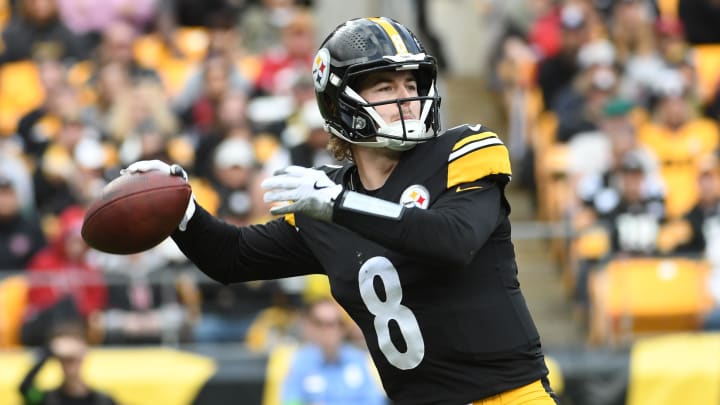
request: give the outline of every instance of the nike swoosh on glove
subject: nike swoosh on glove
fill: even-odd
[[[188,179],[188,176],[185,170],[180,165],[174,164],[170,165],[160,160],[144,160],[135,162],[120,171],[121,175],[136,173],[142,173],[156,170],[172,176],[178,176],[183,178],[187,183]],[[183,217],[178,227],[180,231],[186,231],[188,223],[194,214],[196,209],[194,192],[190,198]]]
[[[320,220],[331,222],[335,200],[343,192],[343,187],[329,179],[324,171],[297,166],[290,166],[277,172],[271,177],[264,180],[261,185],[265,191],[264,202],[286,202],[287,204],[271,208],[271,213],[275,215],[282,215],[292,213],[301,213]]]

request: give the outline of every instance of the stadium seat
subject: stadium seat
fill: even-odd
[[[37,65],[31,60],[8,63],[0,66],[0,109],[2,112],[0,115],[0,135],[11,135],[16,129],[17,123],[23,115],[39,105],[43,102],[45,95],[40,79]]]
[[[707,280],[710,269],[706,262],[682,258],[626,258],[611,260],[603,270],[592,274],[590,280],[591,320],[590,341],[596,343],[624,344],[630,342],[639,335],[664,332],[697,330],[700,326],[702,317],[712,307],[712,301],[707,285]]]
[[[698,83],[697,87],[701,101],[708,102],[713,96],[718,87],[720,76],[717,71],[720,71],[720,44],[693,45],[693,56]]]
[[[282,384],[289,371],[292,359],[297,349],[297,345],[293,344],[283,344],[274,348],[270,353],[268,357],[268,361],[266,371],[265,383],[263,391],[263,400],[262,405],[280,405]]]
[[[20,330],[27,300],[28,282],[26,278],[20,275],[8,277],[0,281],[0,349],[7,348],[20,347]]]
[[[628,384],[627,405],[717,404],[720,396],[720,333],[680,333],[640,340],[633,345],[630,355],[630,372]]]
[[[177,45],[183,54],[184,58],[193,61],[199,61],[205,57],[210,42],[209,34],[206,28],[202,27],[181,27],[176,30],[174,37]]]
[[[678,16],[678,6],[679,0],[658,0],[657,4],[659,11],[661,17],[665,18],[676,19]]]
[[[559,397],[563,394],[565,386],[564,377],[561,369],[558,363],[551,356],[545,355],[545,361],[549,372],[548,379],[553,390]]]

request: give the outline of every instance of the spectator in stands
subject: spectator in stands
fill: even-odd
[[[283,146],[287,148],[291,148],[305,141],[307,134],[307,125],[304,118],[304,111],[307,104],[317,104],[315,96],[312,78],[306,75],[300,75],[292,79],[291,91],[294,105],[294,110],[286,120],[285,126],[280,134],[280,139]]]
[[[645,1],[633,0],[613,1],[611,13],[612,15],[608,22],[608,29],[610,38],[616,49],[618,63],[624,64],[635,55],[641,55],[655,52],[654,29],[653,23],[654,15],[649,3]]]
[[[658,254],[657,240],[660,226],[665,219],[665,209],[663,201],[657,193],[649,187],[647,172],[643,158],[638,154],[631,151],[624,156],[621,164],[621,168],[619,188],[614,198],[609,195],[605,197],[605,203],[599,206],[602,210],[599,214],[599,218],[608,227],[611,238],[611,255],[616,256],[622,256],[653,255]]]
[[[43,217],[59,215],[64,209],[72,205],[83,203],[82,191],[85,186],[76,175],[78,166],[74,159],[74,152],[77,145],[87,136],[91,136],[92,130],[83,123],[78,111],[64,113],[60,118],[59,128],[55,137],[45,150],[34,173],[34,180],[35,194],[38,211]]]
[[[194,172],[199,176],[209,180],[213,177],[214,154],[217,147],[223,140],[229,137],[233,137],[245,139],[252,143],[252,133],[248,119],[247,112],[247,107],[248,99],[245,93],[230,91],[225,94],[218,106],[217,117],[217,122],[210,132],[204,133],[195,133],[197,146],[195,156]]]
[[[690,69],[687,43],[684,41],[682,25],[676,20],[666,17],[655,20],[653,27],[652,37],[639,43],[635,52],[628,54],[625,58],[622,84],[620,91],[623,96],[630,98],[644,108],[649,109],[654,99],[653,93],[658,81],[662,80],[664,72],[668,69]],[[695,72],[687,74],[690,77]],[[691,79],[686,82],[691,83]]]
[[[674,229],[674,234],[669,236],[671,240],[668,249],[677,254],[687,255],[698,258],[705,256],[714,258],[715,253],[706,248],[710,247],[706,241],[720,237],[720,175],[717,156],[713,154],[702,157],[699,162],[698,181],[699,198],[697,203],[684,217]]]
[[[72,206],[63,211],[59,218],[59,235],[50,241],[50,245],[34,256],[28,266],[30,286],[28,293],[28,301],[22,329],[22,342],[27,345],[39,345],[45,341],[51,328],[60,323],[71,321],[86,322],[91,315],[105,308],[107,301],[107,290],[102,274],[88,262],[86,256],[88,248],[80,234],[84,213],[82,207]]]
[[[561,142],[566,142],[580,132],[597,130],[597,122],[600,118],[604,106],[615,94],[618,84],[618,74],[613,66],[615,62],[615,49],[608,41],[600,40],[587,43],[581,47],[578,53],[578,64],[581,69],[573,80],[572,84],[558,91],[551,107],[558,117],[557,140]]]
[[[276,170],[291,165],[296,165],[306,167],[319,167],[326,164],[339,164],[327,149],[329,137],[324,128],[325,122],[314,99],[300,107],[298,116],[291,117],[282,137],[303,140],[288,149],[283,148],[279,149],[275,156],[265,165],[265,171],[270,174]]]
[[[19,389],[25,405],[115,405],[116,401],[107,394],[90,387],[83,377],[82,370],[88,347],[86,332],[82,325],[69,323],[60,325],[54,329],[49,339],[48,345],[41,350],[39,358],[25,376],[20,384]],[[41,390],[36,383],[36,377],[50,358],[56,358],[59,362],[62,372],[62,380],[59,387],[51,390]]]
[[[73,149],[73,158],[76,168],[75,174],[72,178],[72,182],[74,194],[81,205],[87,206],[95,199],[101,195],[102,190],[109,181],[110,176],[114,176],[116,173],[110,170],[106,170],[108,163],[108,159],[106,150],[100,142],[94,137],[86,136],[78,142]]]
[[[196,302],[185,303],[183,297],[194,302],[199,293],[194,283],[184,284],[190,280],[179,276],[169,267],[169,260],[160,246],[155,248],[138,254],[125,256],[93,255],[93,261],[102,265],[103,272],[108,284],[108,301],[103,311],[95,312],[89,322],[102,338],[103,344],[156,344],[188,340],[199,310],[190,306]],[[181,288],[187,287],[189,296],[180,296]]]
[[[249,52],[257,54],[263,53],[268,49],[275,47],[281,42],[281,30],[288,24],[296,10],[296,0],[263,0],[258,3],[251,3],[239,16],[238,26],[243,40]]]
[[[127,71],[118,63],[112,62],[104,65],[99,69],[96,83],[93,90],[94,94],[94,100],[83,107],[82,112],[82,119],[89,125],[99,131],[101,139],[112,141],[112,112],[116,104],[132,86],[131,79]]]
[[[229,55],[221,54],[210,54],[199,69],[190,74],[183,88],[172,102],[174,111],[184,117],[185,123],[193,127],[203,135],[216,129],[219,124],[220,104],[227,93],[232,92],[244,94],[250,94],[252,86],[248,79],[243,76]]]
[[[72,33],[59,17],[57,5],[57,0],[21,0],[18,14],[14,15],[2,34],[2,41],[4,48],[0,57],[0,63],[4,63],[27,59],[39,58],[43,59],[48,58],[72,62],[86,59],[88,55],[88,48],[85,38]]]
[[[90,63],[76,67],[80,72],[76,75],[85,77],[85,85],[92,90],[99,78],[99,73],[102,67],[110,63],[115,63],[122,67],[133,81],[138,80],[153,80],[160,83],[161,79],[157,72],[151,68],[142,65],[136,60],[133,47],[138,35],[136,28],[128,22],[121,20],[117,20],[108,25],[102,33],[101,39],[99,45],[94,48],[94,56]]]
[[[178,121],[167,102],[162,87],[155,80],[139,80],[127,91],[122,93],[110,111],[109,123],[113,141],[120,147],[120,161],[126,161],[140,155],[164,154],[163,150],[168,137],[176,133],[178,128]]]
[[[630,150],[620,157],[617,164],[610,172],[606,173],[601,183],[596,183],[595,193],[581,194],[585,205],[592,213],[581,218],[578,213],[575,218],[578,235],[575,240],[576,254],[576,276],[573,294],[576,308],[581,319],[585,319],[587,307],[589,303],[588,284],[590,273],[612,258],[631,256],[652,256],[661,253],[658,244],[661,228],[665,220],[664,203],[662,189],[652,175],[651,163],[641,150]],[[582,192],[591,191],[590,180],[580,186],[588,188]],[[596,177],[596,181],[602,180]]]
[[[638,128],[638,140],[655,154],[660,164],[660,170],[667,189],[667,207],[669,218],[679,218],[690,210],[697,200],[697,157],[713,152],[717,148],[720,137],[717,122],[698,117],[694,110],[688,84],[678,70],[667,70],[658,80],[656,90],[657,102],[652,111],[652,119]]]
[[[252,144],[246,139],[234,137],[224,139],[215,151],[214,160],[213,185],[220,198],[220,204],[218,212],[218,216],[227,222],[242,226],[251,224],[258,220],[255,216],[262,211],[262,218],[266,216],[264,210],[269,207],[264,202],[260,208],[253,207],[254,203],[261,199],[252,193],[261,193],[259,189],[253,186],[257,181],[258,174]]]
[[[303,322],[306,344],[300,347],[293,357],[289,372],[282,384],[282,405],[314,404],[375,405],[387,404],[387,401],[379,385],[370,361],[368,353],[347,342],[347,330],[342,310],[332,299],[323,299],[310,304],[306,310]]]
[[[12,178],[0,169],[0,270],[12,270],[19,271],[25,269],[32,256],[45,247],[46,241],[38,219],[33,213],[24,213],[21,209],[21,202]]]
[[[532,7],[535,18],[530,26],[527,34],[528,42],[537,52],[537,56],[542,59],[554,57],[561,49],[561,8],[557,1],[551,0],[540,0],[531,2],[529,6]]]
[[[46,60],[37,63],[40,81],[42,88],[33,89],[30,85],[27,91],[36,91],[45,93],[43,102],[22,116],[17,125],[17,132],[23,144],[24,151],[34,158],[40,157],[50,142],[54,140],[60,127],[61,116],[79,106],[79,98],[76,90],[69,86],[66,79],[65,67],[58,60]]]
[[[270,48],[262,54],[260,73],[254,87],[262,94],[277,96],[290,94],[293,79],[299,75],[308,75],[308,70],[312,63],[316,43],[314,18],[308,10],[299,10],[293,14],[290,20],[281,30],[281,41],[280,46]]]
[[[81,2],[74,0],[57,0],[60,15],[64,23],[76,34],[93,36],[98,35],[114,22],[121,20],[129,22],[139,30],[144,30],[151,24],[157,10],[159,0],[115,0],[104,2],[91,1]]]
[[[550,109],[558,92],[569,85],[579,70],[577,62],[577,54],[582,45],[588,41],[590,35],[586,10],[576,4],[569,4],[562,8],[560,14],[560,20],[562,32],[561,49],[557,54],[541,61],[538,73],[538,83],[542,92],[544,108]]]

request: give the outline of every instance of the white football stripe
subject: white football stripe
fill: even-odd
[[[495,137],[491,137],[480,141],[472,142],[451,153],[449,156],[448,161],[451,161],[472,151],[480,148],[492,145],[503,144],[499,138]]]

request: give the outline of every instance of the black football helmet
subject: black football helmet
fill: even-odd
[[[352,19],[337,27],[323,42],[314,59],[312,71],[318,105],[326,123],[327,131],[347,141],[372,147],[384,147],[396,150],[407,150],[419,143],[437,137],[439,129],[439,111],[440,99],[436,88],[437,66],[435,59],[426,53],[423,46],[409,29],[396,21],[385,17]],[[373,72],[386,70],[409,71],[414,74],[418,89],[418,96],[373,103],[369,103],[358,94],[359,89],[353,87],[363,75]],[[399,110],[401,103],[416,100],[421,102],[420,119],[402,119],[393,123],[385,123],[375,109],[377,105],[396,104]]]

